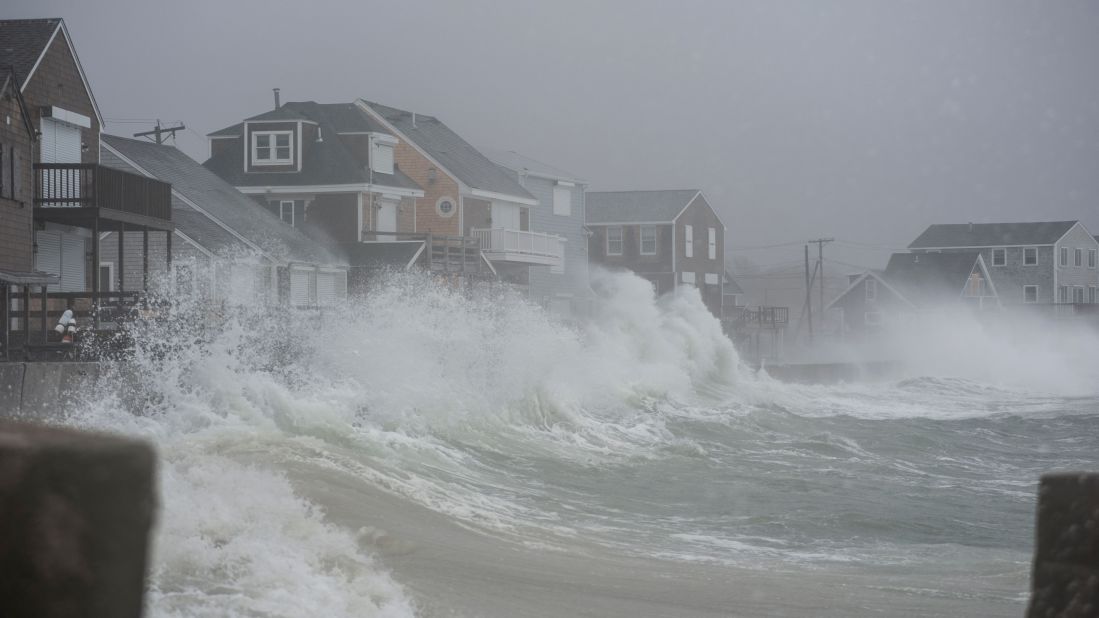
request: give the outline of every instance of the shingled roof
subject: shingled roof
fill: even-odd
[[[362,160],[335,135],[344,132],[373,132],[390,134],[386,129],[354,104],[324,104],[308,101],[286,103],[278,109],[252,117],[247,121],[302,120],[316,123],[326,137],[321,141],[308,141],[303,144],[301,172],[290,174],[283,172],[246,172],[242,163],[244,159],[244,145],[241,139],[229,144],[203,164],[235,187],[369,184],[420,191],[421,187],[399,169],[395,169],[393,175],[367,171],[369,161]],[[243,122],[208,134],[211,137],[241,137]]]
[[[63,19],[59,18],[40,19],[0,20],[0,67],[11,67],[19,81],[19,90],[23,91],[33,75],[36,67],[54,39],[60,34],[72,50],[72,55],[98,120],[102,125],[103,119],[79,59],[76,54]]]
[[[103,163],[137,173],[147,173],[160,180],[171,183],[173,194],[173,219],[178,230],[210,249],[218,249],[237,245],[256,246],[270,258],[280,262],[301,262],[324,266],[346,266],[346,260],[334,254],[299,230],[284,223],[255,201],[238,191],[215,174],[174,147],[105,134],[101,136],[104,146]]]
[[[360,101],[398,130],[405,138],[419,147],[447,171],[471,189],[484,191],[536,202],[533,196],[501,169],[437,118],[391,107],[368,101]]]
[[[955,248],[1036,245],[1053,245],[1078,221],[1057,221],[1052,222],[995,223],[975,224],[937,224],[929,226],[920,236],[909,245],[909,249],[924,248]]]
[[[682,190],[631,191],[588,192],[585,197],[587,222],[592,224],[619,223],[671,223],[701,192],[696,189]]]
[[[960,297],[970,276],[977,265],[980,256],[980,252],[946,252],[942,253],[896,253],[892,255],[885,270],[882,274],[883,279],[912,303],[918,306],[954,300]]]
[[[587,182],[572,173],[521,154],[515,151],[484,148],[479,149],[489,159],[501,167],[515,172],[524,173],[539,177],[582,184]]]

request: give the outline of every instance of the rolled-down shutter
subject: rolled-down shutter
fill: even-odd
[[[77,292],[86,290],[86,242],[84,237],[61,234],[62,247],[61,258],[61,292]]]
[[[310,279],[312,272],[299,269],[291,269],[290,276],[290,292],[291,304],[294,306],[306,306],[310,305]]]
[[[332,305],[336,300],[335,273],[327,272],[319,272],[317,275],[317,302],[321,305]]]
[[[34,262],[36,270],[58,276],[61,274],[61,246],[60,233],[48,231],[36,231],[35,236],[36,250]],[[58,285],[49,285],[50,291],[57,291]]]

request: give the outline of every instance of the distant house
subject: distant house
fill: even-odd
[[[682,285],[698,286],[705,303],[716,316],[722,316],[725,242],[725,225],[700,190],[587,192],[587,227],[593,232],[589,239],[590,262],[612,268],[626,268],[651,282],[659,295]]]
[[[846,333],[865,334],[901,324],[914,315],[945,309],[963,308],[978,311],[998,309],[1000,305],[999,297],[981,253],[974,251],[959,251],[939,253],[897,253],[892,255],[884,272],[871,270],[852,276],[850,286],[826,308],[842,310],[843,329]]]
[[[918,253],[941,252],[980,252],[990,271],[1004,305],[1035,304],[1073,304],[1096,303],[1099,283],[1099,242],[1079,221],[971,224],[933,224],[908,246],[910,251]]]
[[[530,265],[528,279],[528,294],[531,299],[561,314],[576,314],[585,312],[592,295],[589,281],[587,230],[585,226],[585,190],[587,183],[573,174],[512,151],[482,149],[486,156],[511,176],[540,203],[528,209],[528,227],[537,233],[556,237],[562,241],[546,244],[563,247],[559,261],[550,256],[547,265]],[[503,249],[494,249],[491,243],[486,251],[491,260]]]
[[[348,262],[289,224],[174,147],[109,135],[102,135],[103,163],[110,167],[170,183],[173,220],[176,224],[171,250],[176,291],[203,296],[214,302],[276,304],[310,306],[336,303],[346,297]],[[126,231],[120,248],[118,233],[103,234],[100,261],[101,278],[114,290],[139,289],[144,283],[140,278],[141,269],[132,267],[143,259],[142,237]],[[170,250],[163,242],[155,242],[147,250],[156,257]],[[128,265],[120,276],[118,264]]]

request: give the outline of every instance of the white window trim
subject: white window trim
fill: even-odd
[[[282,222],[290,224],[292,226],[296,227],[295,215],[296,217],[295,208],[295,200],[279,200],[279,215]],[[290,219],[288,222],[283,215],[283,209],[288,203],[290,210]]]
[[[648,225],[639,226],[639,251],[640,255],[652,256],[657,254],[657,230],[656,226]],[[652,230],[653,235],[652,242],[652,251],[645,251],[645,240],[644,236],[645,230]]]
[[[1081,248],[1075,248],[1073,254],[1073,266],[1078,267],[1083,267],[1085,263],[1084,262],[1084,250]]]
[[[115,288],[117,283],[115,277],[115,266],[114,262],[107,262],[101,261],[99,266],[108,268],[108,277],[106,282],[100,280],[100,287],[101,291],[111,292],[116,291]]]
[[[993,267],[1001,267],[1006,266],[1007,258],[1007,247],[998,247],[992,249],[991,260]],[[1002,257],[1003,259],[1001,263],[997,263],[996,258],[997,252],[1001,252]]]
[[[1039,296],[1040,292],[1040,286],[1036,285],[1024,285],[1023,288],[1024,295],[1023,300],[1023,304],[1034,304],[1038,303]],[[1034,300],[1027,300],[1027,289],[1034,289]]]
[[[685,236],[684,251],[685,258],[693,258],[693,226],[689,224],[685,224],[684,227]]]
[[[715,273],[704,273],[704,283],[707,285],[720,285],[720,280],[719,275]]]
[[[1038,249],[1035,247],[1024,247],[1024,255],[1023,266],[1034,266],[1038,264]],[[1034,260],[1033,262],[1028,262],[1027,259],[1028,252],[1033,252]]]
[[[876,301],[877,284],[877,280],[869,277],[865,281],[865,300],[870,301]]]
[[[1099,250],[1093,249],[1088,249],[1088,268],[1095,269],[1099,266]]]
[[[293,165],[294,161],[293,137],[294,131],[290,130],[282,130],[280,131],[253,131],[251,134],[251,162],[253,166],[272,166]],[[260,159],[257,157],[258,145],[258,137],[265,135],[271,136],[271,143],[270,147],[272,159]],[[289,157],[285,159],[279,159],[277,156],[278,147],[276,145],[278,135],[287,135],[289,140],[287,147],[290,153]]]
[[[441,196],[436,202],[436,211],[439,216],[443,218],[451,218],[459,209],[457,200],[448,196]],[[448,213],[444,213],[441,207],[446,200],[452,203],[452,210]]]
[[[608,226],[605,238],[605,251],[607,256],[619,256],[623,255],[624,243],[624,237],[623,228],[620,226]],[[618,238],[617,242],[619,248],[617,252],[611,252],[611,230],[617,230],[618,234]]]
[[[1088,304],[1095,304],[1099,303],[1099,287],[1095,286],[1088,286]]]
[[[681,273],[681,283],[692,285],[696,285],[696,276],[694,272],[685,272]]]
[[[1061,247],[1059,252],[1060,256],[1059,265],[1063,267],[1067,267],[1069,262],[1068,255],[1068,247]]]
[[[563,216],[567,217],[572,215],[572,184],[565,185],[559,182],[552,188],[553,208],[553,214],[556,216]]]
[[[712,227],[708,227],[708,259],[713,260],[717,258],[717,239],[716,228]]]

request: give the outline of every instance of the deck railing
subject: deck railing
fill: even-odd
[[[754,327],[775,329],[785,327],[788,323],[789,308],[785,307],[774,307],[763,306],[759,307],[735,307],[732,312],[726,311],[726,321],[731,322],[734,328]]]
[[[43,163],[34,165],[35,179],[35,207],[64,208],[95,207],[111,209],[166,220],[171,220],[171,185],[158,180],[95,164],[67,164]]]
[[[522,256],[532,256],[559,261],[563,259],[564,248],[563,241],[559,236],[536,232],[497,228],[487,229],[471,229],[472,234],[479,238],[482,249],[490,258],[499,254],[510,254]]]

